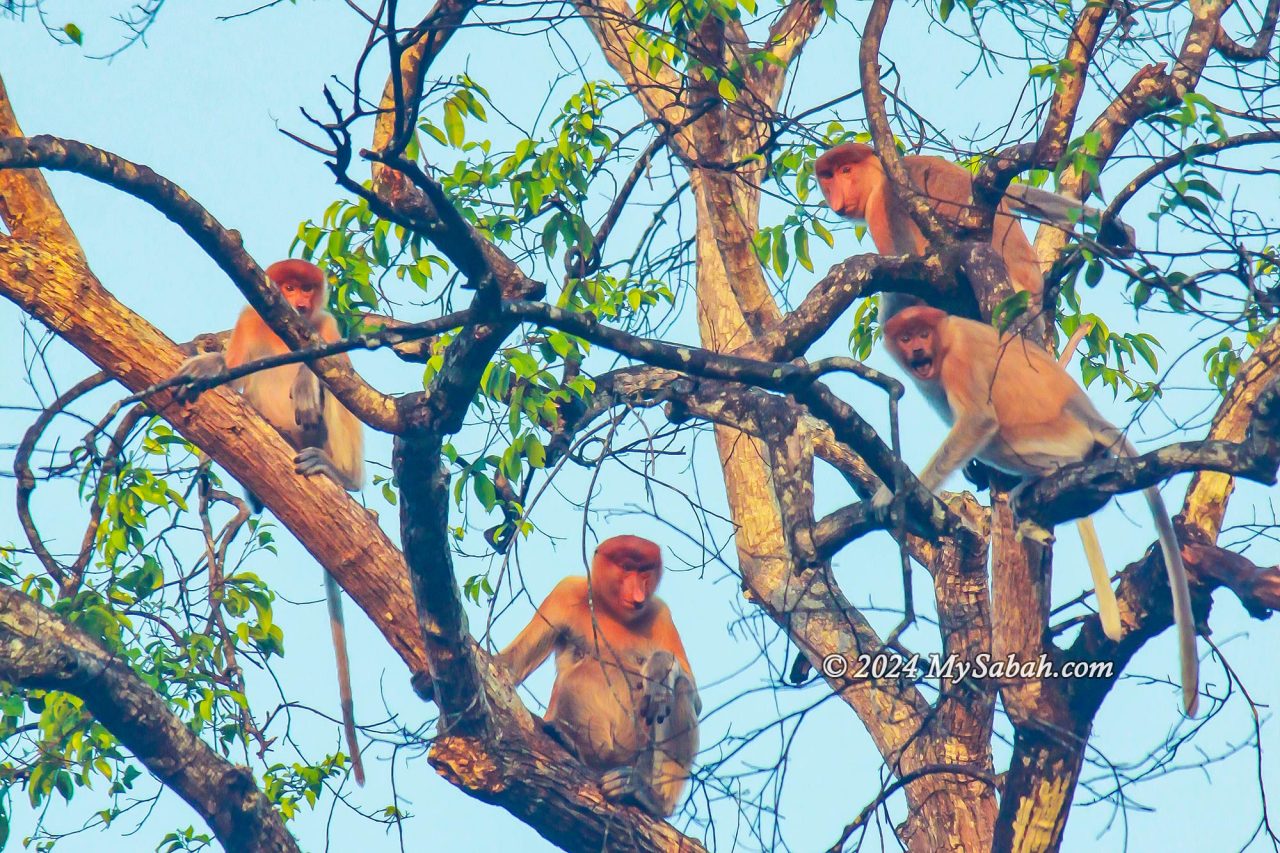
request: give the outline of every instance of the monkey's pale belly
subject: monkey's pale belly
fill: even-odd
[[[615,665],[603,666],[594,658],[583,658],[562,667],[558,656],[558,675],[546,716],[547,722],[552,723],[573,743],[581,760],[595,769],[607,769],[632,763],[645,741],[646,731],[638,710],[639,672],[626,672]]]
[[[1074,445],[1079,443],[1048,439],[1020,442],[1013,445],[998,439],[993,441],[976,456],[980,461],[1007,473],[1024,476],[1044,476],[1065,465],[1080,461],[1085,458],[1092,444],[1086,445],[1083,451]]]
[[[295,447],[301,447],[304,443],[296,421],[290,390],[299,369],[296,365],[284,365],[247,376],[243,383],[243,394],[250,404]]]

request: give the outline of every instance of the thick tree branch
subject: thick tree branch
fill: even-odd
[[[677,100],[684,84],[674,71],[664,66],[654,75],[634,62],[632,49],[642,31],[627,0],[576,0],[575,7],[588,26],[604,54],[606,60],[641,104],[647,117],[666,131],[686,124],[687,108]],[[675,133],[670,141],[686,157],[697,156],[687,127]]]
[[[65,244],[75,244],[74,234],[53,197],[42,175],[36,170],[0,170],[0,216],[11,235],[21,239],[49,239]],[[0,137],[20,137],[24,135],[18,123],[2,78],[0,80]]]
[[[296,348],[312,343],[312,335],[276,287],[272,287],[253,258],[245,251],[238,233],[226,229],[202,206],[177,185],[148,168],[84,143],[47,136],[11,137],[0,139],[0,170],[44,168],[74,172],[106,184],[146,202],[170,219],[210,256],[240,290],[250,304],[285,342]],[[351,411],[372,427],[392,431],[397,427],[393,399],[378,392],[342,364],[321,360],[312,367]]]
[[[402,558],[370,515],[327,477],[303,478],[294,473],[293,453],[276,432],[237,394],[221,389],[204,395],[191,406],[174,406],[166,395],[158,395],[149,403],[187,438],[207,452],[271,508],[275,515],[357,602],[414,672],[426,667],[420,639],[404,627],[413,624],[413,603]],[[10,238],[0,238],[0,293],[39,320],[132,391],[141,391],[173,376],[185,356],[173,342],[106,292],[89,270],[59,255],[43,253]]]
[[[872,7],[868,15],[859,49],[859,68],[868,127],[877,153],[889,178],[888,185],[897,202],[905,208],[922,231],[930,246],[947,246],[953,239],[953,229],[946,227],[934,211],[928,199],[913,189],[913,184],[901,163],[886,111],[886,99],[880,80],[881,75],[879,57],[883,34],[892,6],[892,0],[873,0]]]
[[[1208,436],[1210,440],[1240,441],[1245,439],[1255,416],[1255,400],[1280,380],[1280,327],[1274,327],[1238,368],[1234,381],[1214,417]],[[1184,504],[1183,515],[1187,526],[1198,528],[1211,542],[1216,540],[1234,484],[1233,478],[1222,473],[1198,472],[1193,478]]]
[[[766,63],[761,73],[769,91],[780,85],[773,81],[785,79],[785,71],[804,48],[822,17],[823,7],[821,0],[792,0],[782,14],[770,27],[765,46],[779,61],[777,65]]]
[[[1091,514],[1112,496],[1150,487],[1176,474],[1188,471],[1214,471],[1244,477],[1266,485],[1274,485],[1280,461],[1280,382],[1274,382],[1258,396],[1253,408],[1255,414],[1242,443],[1214,440],[1184,442],[1167,446],[1135,458],[1110,458],[1064,466],[1051,476],[1033,482],[1021,491],[1014,505],[1015,513],[1050,528],[1061,522]]]
[[[163,698],[143,682],[127,665],[89,636],[15,588],[0,585],[0,679],[21,687],[64,691],[80,698],[91,715],[126,746],[160,781],[184,799],[202,817],[227,850],[266,853],[299,850],[279,814],[256,785],[251,772],[220,757],[169,710]]]
[[[383,89],[373,138],[373,149],[383,154],[400,155],[417,124],[425,74],[469,14],[477,4],[476,0],[438,0],[430,11],[406,36],[403,42],[398,41],[398,34],[393,31],[385,32],[393,68]],[[374,171],[375,183],[379,177],[376,165]]]
[[[1230,61],[1244,63],[1257,61],[1265,58],[1269,55],[1277,24],[1277,19],[1280,14],[1280,0],[1268,0],[1261,24],[1252,45],[1243,45],[1231,37],[1220,24],[1213,46],[1219,53]]]

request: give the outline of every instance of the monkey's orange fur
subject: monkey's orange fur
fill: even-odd
[[[885,342],[893,358],[907,371],[934,408],[952,427],[918,479],[932,492],[971,457],[1027,479],[1051,474],[1059,468],[1109,452],[1131,457],[1137,453],[1121,432],[1098,412],[1081,388],[1047,352],[1017,336],[1000,336],[993,327],[921,305],[903,309],[885,324]],[[1172,525],[1158,488],[1144,490],[1158,533],[1173,600],[1174,618],[1179,640],[1184,708],[1193,717],[1198,703],[1198,664],[1186,571]],[[884,489],[874,499],[881,506],[889,496]]]
[[[601,787],[612,800],[632,801],[659,817],[673,813],[697,751],[700,702],[688,659],[667,605],[654,595],[663,571],[659,546],[641,537],[625,535],[607,539],[596,549],[589,577],[569,577],[562,580],[540,606],[533,619],[497,658],[519,685],[554,652],[557,672],[546,714],[547,725],[591,768],[605,772]]]
[[[300,475],[327,475],[349,490],[358,491],[363,485],[363,446],[361,422],[331,394],[322,389],[315,374],[305,364],[290,364],[254,372],[234,383],[248,401],[296,449],[295,468]],[[335,319],[326,310],[326,282],[322,269],[298,258],[274,262],[265,272],[312,331],[328,343],[341,339]],[[186,360],[179,373],[197,377],[210,377],[260,358],[289,352],[289,348],[249,306],[241,312],[224,353],[208,353]],[[353,704],[340,593],[337,583],[326,573],[325,582],[338,674],[343,723],[356,782],[363,785],[364,775],[353,720]],[[181,388],[177,394],[180,401],[192,396]]]
[[[871,146],[859,143],[847,143],[830,149],[817,159],[815,169],[819,185],[830,207],[839,214],[848,218],[865,220],[877,250],[881,254],[923,254],[927,248],[927,240],[906,209],[898,204],[889,188],[883,164]],[[930,200],[937,215],[944,221],[954,224],[972,203],[972,175],[962,167],[939,157],[907,155],[901,158],[902,165],[917,190]],[[1021,227],[1011,214],[1007,198],[999,207],[993,229],[991,243],[1003,259],[1015,289],[1030,292],[1032,308],[1038,307],[1043,289],[1043,278],[1036,255]]]

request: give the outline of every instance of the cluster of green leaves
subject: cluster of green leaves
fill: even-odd
[[[1081,313],[1072,293],[1066,300],[1068,311],[1061,315],[1061,324],[1064,337],[1069,337],[1083,323],[1092,323],[1092,328],[1083,340],[1078,361],[1082,383],[1088,388],[1097,381],[1117,395],[1122,387],[1128,392],[1128,399],[1144,401],[1160,395],[1160,387],[1156,382],[1138,380],[1130,371],[1140,360],[1153,373],[1158,370],[1159,364],[1155,350],[1162,347],[1155,337],[1145,332],[1118,332],[1112,329],[1099,316]]]
[[[210,848],[213,842],[213,838],[210,834],[196,831],[194,827],[190,825],[180,830],[176,830],[165,835],[157,847],[157,853],[193,853]]]
[[[546,138],[522,137],[509,150],[499,151],[489,140],[468,138],[468,124],[487,121],[488,93],[478,82],[462,74],[437,109],[424,113],[420,126],[423,142],[465,154],[449,170],[437,170],[441,186],[469,222],[484,236],[504,246],[537,227],[542,257],[549,261],[571,248],[586,258],[595,248],[587,210],[594,181],[618,156],[618,133],[607,126],[606,112],[624,96],[613,84],[591,80],[570,93],[548,126]],[[526,534],[531,530],[517,501],[503,500],[500,480],[517,487],[546,463],[546,437],[560,425],[560,407],[591,394],[595,383],[580,367],[591,351],[586,341],[553,329],[533,329],[519,344],[501,349],[481,378],[477,407],[494,413],[492,438],[477,452],[464,453],[451,444],[444,449],[455,475],[454,496],[461,506],[471,494],[485,514],[500,510]],[[560,306],[627,324],[642,322],[649,307],[675,299],[665,282],[602,271],[583,278],[570,278],[556,300]],[[424,387],[443,367],[443,355],[452,335],[437,337],[424,372]],[[478,580],[469,590],[477,597],[484,589]]]
[[[955,8],[956,4],[955,0],[940,0],[938,8],[938,14],[941,21],[946,22]],[[979,4],[980,0],[961,0],[961,4],[967,11],[972,12]]]
[[[429,244],[421,234],[375,216],[364,199],[350,200],[338,199],[325,210],[319,224],[309,220],[300,224],[291,250],[300,250],[303,257],[320,265],[329,272],[331,281],[330,308],[337,316],[346,319],[348,327],[358,326],[354,317],[362,312],[378,312],[382,306],[376,283],[384,276],[389,275],[400,281],[407,280],[421,291],[428,292],[437,271],[448,274],[450,266],[445,259],[429,250]]]
[[[1231,335],[1224,336],[1204,352],[1203,361],[1207,377],[1220,393],[1224,394],[1237,373],[1245,357],[1260,344],[1276,325],[1275,312],[1280,306],[1280,268],[1275,261],[1279,254],[1276,247],[1267,247],[1260,253],[1252,271],[1256,297],[1246,308],[1244,316],[1245,331],[1242,342],[1236,342]],[[1268,304],[1260,304],[1260,299]]]
[[[436,141],[471,155],[440,176],[443,188],[469,221],[484,235],[501,244],[510,243],[517,232],[543,216],[540,247],[549,260],[557,255],[561,246],[578,248],[585,256],[591,253],[592,234],[584,211],[593,179],[617,145],[618,133],[606,129],[605,112],[622,98],[618,89],[607,82],[589,81],[570,96],[550,124],[548,139],[526,137],[517,141],[511,151],[497,152],[488,140],[464,142],[463,117],[486,121],[479,106],[488,93],[472,80],[462,77],[456,97],[467,96],[450,112],[451,99],[445,101],[446,126],[459,128],[451,134],[441,132],[428,117],[422,121],[422,129]]]
[[[210,629],[215,607],[232,634],[227,638],[240,658],[263,660],[283,653],[284,634],[273,618],[274,594],[256,574],[231,566],[213,599],[196,565],[185,571],[171,565],[173,537],[188,509],[188,498],[174,488],[172,472],[192,448],[155,418],[145,423],[141,435],[110,464],[90,446],[77,449],[73,458],[81,467],[80,492],[102,506],[92,565],[76,588],[61,589],[44,572],[24,574],[11,550],[0,550],[0,577],[96,639],[134,671],[196,733],[207,733],[225,755],[244,744],[248,736],[242,724],[249,700],[227,676],[227,647]],[[69,802],[80,787],[105,792],[109,804],[95,815],[105,825],[121,814],[120,796],[132,791],[141,771],[113,735],[88,716],[80,699],[64,692],[2,685],[0,689],[0,741],[7,756],[0,764],[0,779],[23,788],[35,808],[55,793]],[[259,551],[275,552],[270,526],[252,521],[241,559]],[[161,844],[169,849],[199,849],[200,837],[174,833]],[[7,819],[0,814],[0,836],[8,831]],[[39,841],[44,848],[57,843],[54,838]]]
[[[287,821],[297,816],[302,806],[314,809],[323,794],[327,780],[339,778],[347,772],[349,762],[346,756],[340,753],[326,758],[314,765],[293,762],[289,764],[277,763],[268,768],[263,779],[264,793],[279,809],[283,818]]]
[[[636,5],[637,17],[645,26],[637,30],[629,47],[630,59],[639,67],[645,68],[651,76],[659,76],[666,70],[712,84],[718,97],[727,104],[737,100],[752,70],[760,71],[767,65],[784,67],[785,63],[773,50],[771,44],[749,49],[741,46],[724,57],[715,57],[714,63],[704,62],[706,51],[693,49],[708,21],[717,20],[726,28],[744,26],[744,16],[755,16],[757,12],[756,0],[644,0]],[[823,11],[829,16],[835,16],[835,0],[822,0]]]

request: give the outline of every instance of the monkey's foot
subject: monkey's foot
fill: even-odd
[[[1028,539],[1043,546],[1052,545],[1055,541],[1055,536],[1051,531],[1033,521],[1023,519],[1018,525],[1015,536],[1018,541]]]
[[[632,768],[624,767],[608,771],[601,777],[600,786],[605,798],[611,801],[636,806],[656,817],[662,818],[666,817],[665,811],[656,803],[652,794],[636,777],[637,773]]]
[[[294,460],[296,473],[306,476],[323,475],[328,476],[341,484],[342,480],[335,466],[322,448],[308,447],[298,452]]]

